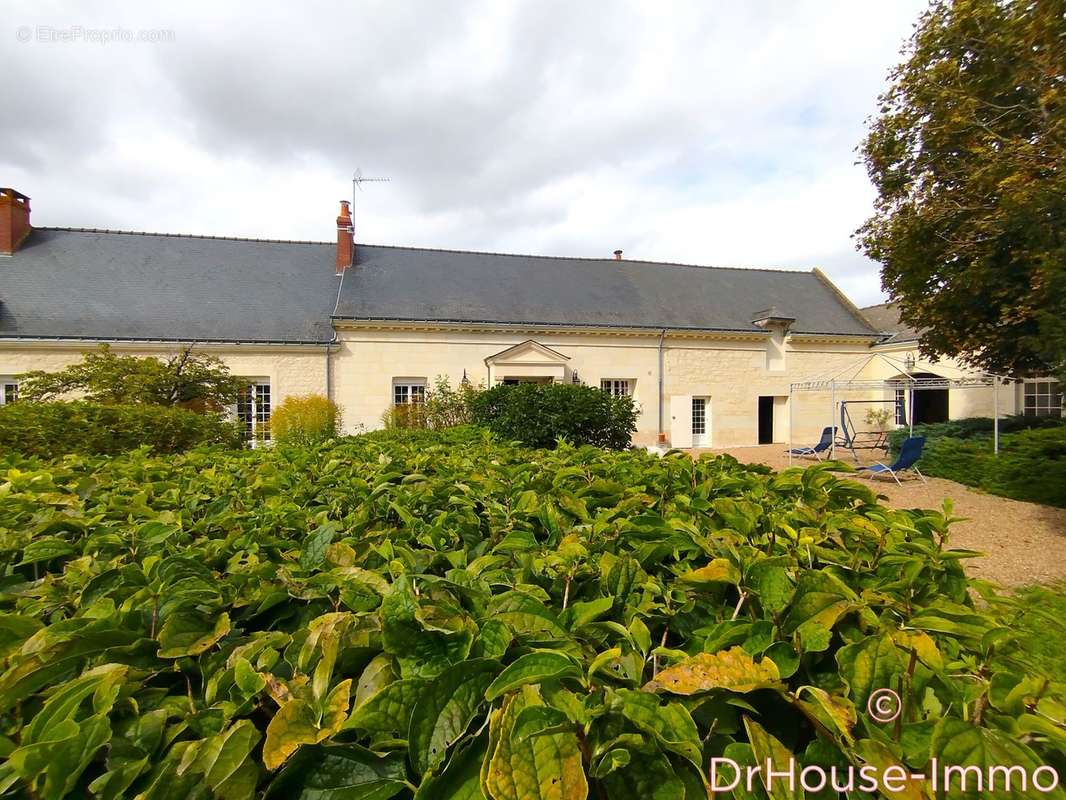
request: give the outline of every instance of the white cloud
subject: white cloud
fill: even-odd
[[[860,304],[880,299],[877,267],[856,253],[849,235],[869,213],[873,194],[853,151],[901,44],[923,4],[917,0],[888,4],[815,0],[800,3],[428,2],[405,3],[187,4],[39,3],[8,12],[0,36],[5,125],[0,134],[0,182],[31,194],[37,223],[329,240],[338,198],[348,196],[352,169],[392,176],[392,183],[368,186],[357,198],[356,235],[364,241],[556,254],[607,255],[617,246],[634,258],[753,266],[822,267]],[[16,41],[22,28],[172,30],[175,41],[156,44]]]

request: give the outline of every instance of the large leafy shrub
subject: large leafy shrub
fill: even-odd
[[[82,401],[35,403],[21,401],[0,407],[0,453],[9,452],[45,458],[55,458],[68,453],[95,454],[115,454],[147,445],[157,453],[177,453],[202,444],[220,444],[230,447],[241,447],[241,432],[235,424],[216,414],[199,414],[182,408],[142,405],[100,404]]]
[[[725,457],[700,459],[563,446],[551,451],[516,448],[468,431],[461,446],[436,443],[426,433],[379,433],[319,449],[197,450],[178,456],[69,457],[44,469],[28,461],[0,475],[0,549],[6,566],[0,586],[0,722],[3,730],[0,787],[32,797],[250,798],[429,798],[675,800],[706,797],[702,778],[712,758],[807,765],[926,768],[931,757],[962,766],[1065,764],[1063,679],[999,657],[1015,635],[994,605],[976,604],[949,536],[949,512],[886,509],[868,488],[817,467],[778,474]],[[872,720],[867,701],[880,688],[897,688],[906,703],[898,724]],[[915,782],[895,798],[929,797],[927,785]],[[804,796],[774,790],[774,800]]]
[[[544,384],[523,383],[515,385],[499,385],[474,397],[471,404],[474,422],[488,428],[503,439],[519,441],[533,447],[552,447],[559,438],[578,445],[589,444],[612,449],[621,449],[630,446],[632,433],[636,430],[636,410],[631,397],[617,397],[592,387],[573,384]]]
[[[177,405],[197,410],[220,411],[235,402],[238,394],[245,385],[245,380],[230,375],[228,368],[216,357],[194,351],[190,345],[176,354],[160,358],[116,355],[108,345],[101,345],[97,351],[86,354],[82,361],[59,371],[34,371],[21,376],[19,390],[21,399],[33,402],[47,401],[75,395],[96,403],[119,404]]]
[[[323,395],[288,396],[271,414],[270,427],[272,437],[277,443],[299,445],[309,445],[321,442],[336,436],[340,422],[340,410],[335,403]]]
[[[410,430],[414,429],[441,430],[469,424],[473,416],[472,408],[475,398],[484,390],[479,386],[474,386],[464,378],[457,389],[452,387],[447,376],[437,376],[432,386],[427,388],[423,402],[390,405],[382,415],[383,426],[388,430]]]
[[[988,431],[963,428],[965,438],[937,435],[938,429],[952,431],[957,423],[923,426],[924,430],[915,434],[929,436],[919,467],[925,475],[945,478],[1013,499],[1066,507],[1066,427],[1057,421],[1000,435],[1000,454],[995,453],[992,435]],[[902,441],[897,431],[892,439]],[[1041,419],[1017,417],[1012,419],[1023,420]]]

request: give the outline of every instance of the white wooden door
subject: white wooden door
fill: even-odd
[[[671,416],[670,429],[671,435],[670,440],[672,448],[687,448],[692,447],[692,395],[675,395],[670,397],[670,412]]]
[[[691,412],[691,438],[693,447],[705,447],[710,445],[710,402],[708,397],[692,397]]]

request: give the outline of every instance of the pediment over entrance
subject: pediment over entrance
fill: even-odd
[[[563,381],[566,377],[567,364],[569,357],[553,349],[533,340],[528,340],[489,356],[484,361],[489,368],[490,384],[506,380]]]

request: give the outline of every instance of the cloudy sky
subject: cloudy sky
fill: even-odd
[[[870,211],[873,192],[853,150],[923,2],[856,0],[718,2],[470,2],[420,1],[297,3],[16,3],[0,0],[0,96],[5,100],[0,136],[0,183],[32,196],[35,224],[321,240],[332,240],[338,199],[350,196],[352,170],[392,178],[390,183],[366,185],[356,198],[356,239],[365,242],[557,255],[607,256],[619,247],[631,258],[734,266],[821,267],[860,305],[881,300],[877,266],[856,253],[851,234]]]

